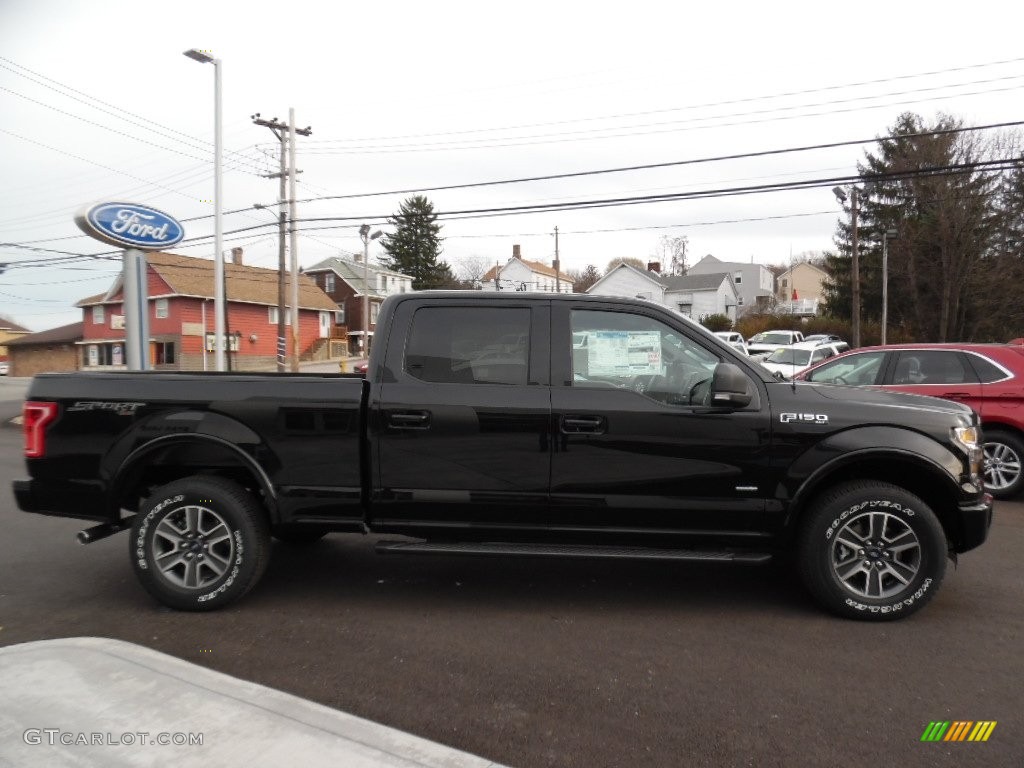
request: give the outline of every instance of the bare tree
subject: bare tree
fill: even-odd
[[[637,258],[627,257],[618,257],[609,261],[604,274],[608,274],[615,269],[621,264],[625,264],[636,268],[646,273],[646,264],[641,260]]]
[[[684,235],[676,236],[662,235],[652,256],[661,263],[663,274],[679,276],[686,274],[688,267],[687,257],[688,251],[688,237]]]
[[[590,264],[581,270],[567,270],[564,275],[573,282],[573,291],[577,293],[584,293],[602,277],[594,265]]]
[[[487,272],[493,266],[488,258],[480,255],[470,255],[458,259],[455,264],[455,273],[459,280],[468,288],[479,288],[483,277]]]

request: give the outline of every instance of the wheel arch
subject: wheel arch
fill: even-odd
[[[902,450],[863,451],[837,460],[818,469],[801,484],[793,496],[784,523],[787,542],[793,541],[819,495],[843,483],[860,480],[885,482],[901,488],[920,498],[934,513],[942,526],[951,550],[962,535],[959,524],[956,500],[962,492],[956,481],[941,464],[919,454]]]
[[[137,509],[140,500],[151,488],[194,475],[201,474],[223,477],[259,493],[270,522],[277,522],[277,499],[273,484],[266,472],[253,457],[231,442],[212,435],[190,434],[162,436],[139,446],[126,456],[115,472],[109,495],[111,506],[117,509]]]

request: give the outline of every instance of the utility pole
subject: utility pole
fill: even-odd
[[[252,116],[253,123],[269,128],[280,143],[280,172],[275,174],[266,174],[265,178],[279,178],[279,216],[278,309],[276,363],[278,372],[285,372],[287,368],[287,340],[286,335],[287,315],[286,292],[286,235],[288,214],[286,208],[288,202],[286,184],[289,177],[294,179],[294,175],[289,172],[286,160],[286,145],[293,129],[294,133],[308,137],[312,132],[310,127],[303,129],[294,129],[293,120],[288,124],[280,122],[276,117],[271,120],[261,119],[259,112]],[[293,280],[296,286],[293,292],[293,305],[297,303],[294,296],[297,291],[297,279],[294,266],[298,261],[293,254]],[[297,324],[296,318],[297,308],[293,310],[293,337],[295,336]],[[292,370],[297,370],[298,353],[295,351]],[[294,185],[292,191],[292,216],[294,219]],[[291,157],[294,170],[294,152]],[[293,223],[293,244],[294,242],[294,221]],[[295,174],[302,172],[296,169]],[[294,110],[289,112],[293,116]]]
[[[560,272],[558,226],[556,225],[554,229],[555,243],[555,252],[554,267],[556,275],[556,293],[560,293]]]
[[[852,310],[852,321],[851,325],[852,347],[856,348],[860,347],[861,337],[861,314],[860,291],[859,254],[858,229],[858,189],[855,185],[851,191],[852,254],[851,263],[851,273],[852,286],[851,290]]]

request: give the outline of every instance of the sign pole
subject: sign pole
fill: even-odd
[[[144,314],[139,311],[141,306],[139,293],[140,283],[138,274],[139,270],[139,251],[135,249],[126,249],[123,253],[123,278],[122,282],[123,306],[125,333],[125,358],[127,369],[135,371],[143,370],[143,357],[141,353],[140,340],[142,336],[141,320]]]

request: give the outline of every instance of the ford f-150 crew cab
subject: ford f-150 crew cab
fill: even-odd
[[[990,526],[993,502],[983,491],[978,417],[964,405],[927,397],[780,381],[693,322],[654,303],[609,297],[517,293],[441,292],[394,295],[382,305],[367,375],[116,372],[37,375],[23,411],[28,478],[14,483],[21,510],[96,521],[78,535],[83,544],[130,527],[129,556],[140,582],[158,601],[186,611],[220,608],[255,586],[266,565],[272,537],[292,543],[312,542],[330,531],[394,535],[376,543],[381,553],[444,553],[759,562],[792,552],[809,591],[824,607],[842,616],[879,620],[909,615],[933,597],[944,576],[947,558],[982,544]]]

